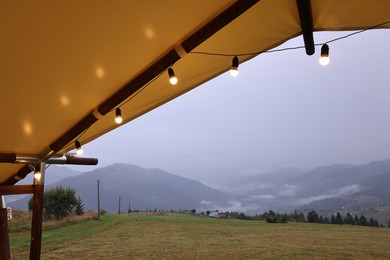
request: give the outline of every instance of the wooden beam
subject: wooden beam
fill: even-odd
[[[10,259],[10,248],[8,230],[7,210],[6,208],[0,208],[0,259],[2,260],[6,260]]]
[[[44,185],[34,185],[34,194],[33,201],[32,220],[31,233],[30,248],[30,260],[33,260],[40,259],[41,248],[42,230],[43,208],[43,203]]]
[[[34,192],[34,188],[33,185],[10,185],[8,186],[0,186],[0,195],[10,195],[27,194],[31,194]]]
[[[28,174],[32,171],[30,166],[29,165],[25,165],[20,169],[18,171],[15,175],[11,176],[3,183],[1,184],[6,185],[12,185],[16,183],[20,180],[25,178],[27,175]]]
[[[37,167],[41,173],[41,179],[34,179],[34,195],[33,199],[32,220],[31,232],[30,251],[30,260],[40,259],[41,249],[42,232],[43,210],[44,183],[45,177],[45,162],[41,162]]]
[[[8,225],[7,210],[4,199],[1,195],[0,197],[0,259],[3,260],[9,260],[10,258],[10,250]]]
[[[309,0],[296,0],[297,5],[299,14],[302,31],[303,36],[304,40],[305,48],[307,55],[312,55],[315,53],[315,49],[313,33],[313,23],[311,5],[311,1]]]
[[[14,153],[0,153],[0,162],[9,163],[14,163],[16,160],[16,154]]]

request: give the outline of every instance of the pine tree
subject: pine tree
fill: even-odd
[[[336,219],[335,215],[332,215],[331,218],[331,224],[336,224]]]
[[[336,218],[336,224],[343,224],[344,222],[342,217],[340,213],[338,212],[337,211]]]
[[[354,220],[351,214],[349,213],[347,213],[345,220],[345,224],[353,224]]]
[[[74,210],[76,215],[83,215],[84,213],[84,206],[82,201],[79,195],[78,198],[76,202],[75,210]]]
[[[319,218],[317,213],[314,211],[310,211],[309,213],[308,211],[307,217],[307,221],[310,223],[318,223]]]
[[[359,219],[359,221],[360,225],[365,226],[367,226],[368,223],[365,217],[364,216],[363,214]]]
[[[353,222],[353,225],[360,225],[360,223],[359,219],[357,215],[356,214]]]

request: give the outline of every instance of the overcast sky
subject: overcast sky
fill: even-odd
[[[390,30],[375,30],[366,32],[329,44],[331,63],[326,67],[319,66],[320,47],[316,47],[316,53],[312,56],[307,56],[304,49],[266,54],[262,54],[252,60],[240,65],[240,74],[236,79],[226,73],[186,94],[107,134],[85,146],[85,156],[98,158],[100,167],[119,162],[133,164],[148,168],[158,168],[179,175],[202,181],[215,180],[227,175],[251,174],[276,166],[313,167],[339,163],[364,164],[374,160],[390,159]],[[321,43],[349,33],[315,33],[315,43]],[[298,37],[277,48],[303,45],[302,37]],[[91,167],[79,168],[87,172]]]

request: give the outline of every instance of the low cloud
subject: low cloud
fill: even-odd
[[[258,203],[254,203],[244,204],[240,201],[236,200],[233,200],[228,202],[229,205],[225,207],[221,207],[220,210],[220,211],[227,212],[225,211],[234,212],[243,212],[258,211],[262,209],[263,207]]]
[[[333,191],[326,194],[323,194],[306,198],[303,198],[295,201],[298,205],[302,205],[311,203],[311,202],[329,198],[342,197],[346,196],[351,195],[361,190],[361,188],[359,184],[352,184],[354,185],[349,185],[345,186]]]
[[[241,194],[246,194],[249,192],[260,191],[266,189],[274,188],[275,186],[275,184],[269,183],[249,183],[251,184],[239,185],[232,187],[219,187],[219,189],[224,191],[227,192]]]
[[[295,196],[297,187],[296,185],[292,185],[286,184],[284,185],[283,185],[276,191],[278,196],[287,196],[292,197],[290,196]]]
[[[353,184],[355,185],[350,185],[340,188],[337,193],[337,196],[347,196],[355,193],[360,191],[361,189],[360,185],[358,184]]]
[[[213,203],[210,201],[203,200],[199,203],[203,206],[211,206]]]
[[[275,197],[277,196],[270,194],[263,194],[265,195],[260,195],[250,196],[247,200],[251,201],[261,199],[269,200],[277,198]]]

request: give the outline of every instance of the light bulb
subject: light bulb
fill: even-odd
[[[38,181],[40,180],[42,175],[40,171],[36,171],[34,174],[34,178]]]
[[[121,115],[121,111],[120,108],[117,108],[116,110],[116,114],[115,121],[117,124],[121,124],[123,120]]]
[[[239,72],[237,68],[235,69],[232,68],[230,71],[231,76],[233,77],[237,77],[239,74]]]
[[[82,155],[84,151],[83,148],[79,147],[81,148],[77,148],[77,153],[76,151],[77,155]]]
[[[238,71],[239,61],[237,56],[235,56],[232,61],[232,66],[230,72],[231,76],[236,77],[239,75],[239,69]]]
[[[82,155],[83,153],[84,152],[82,147],[81,146],[80,142],[78,140],[77,142],[76,140],[75,145],[77,151],[75,152],[79,155]]]
[[[174,72],[172,68],[170,68],[168,69],[168,73],[170,80],[169,79],[170,83],[170,84],[175,85],[176,85],[178,81],[177,77],[176,77]]]
[[[330,61],[329,56],[329,46],[326,44],[324,44],[321,48],[321,56],[319,60],[319,63],[323,66],[324,66],[328,65]]]

